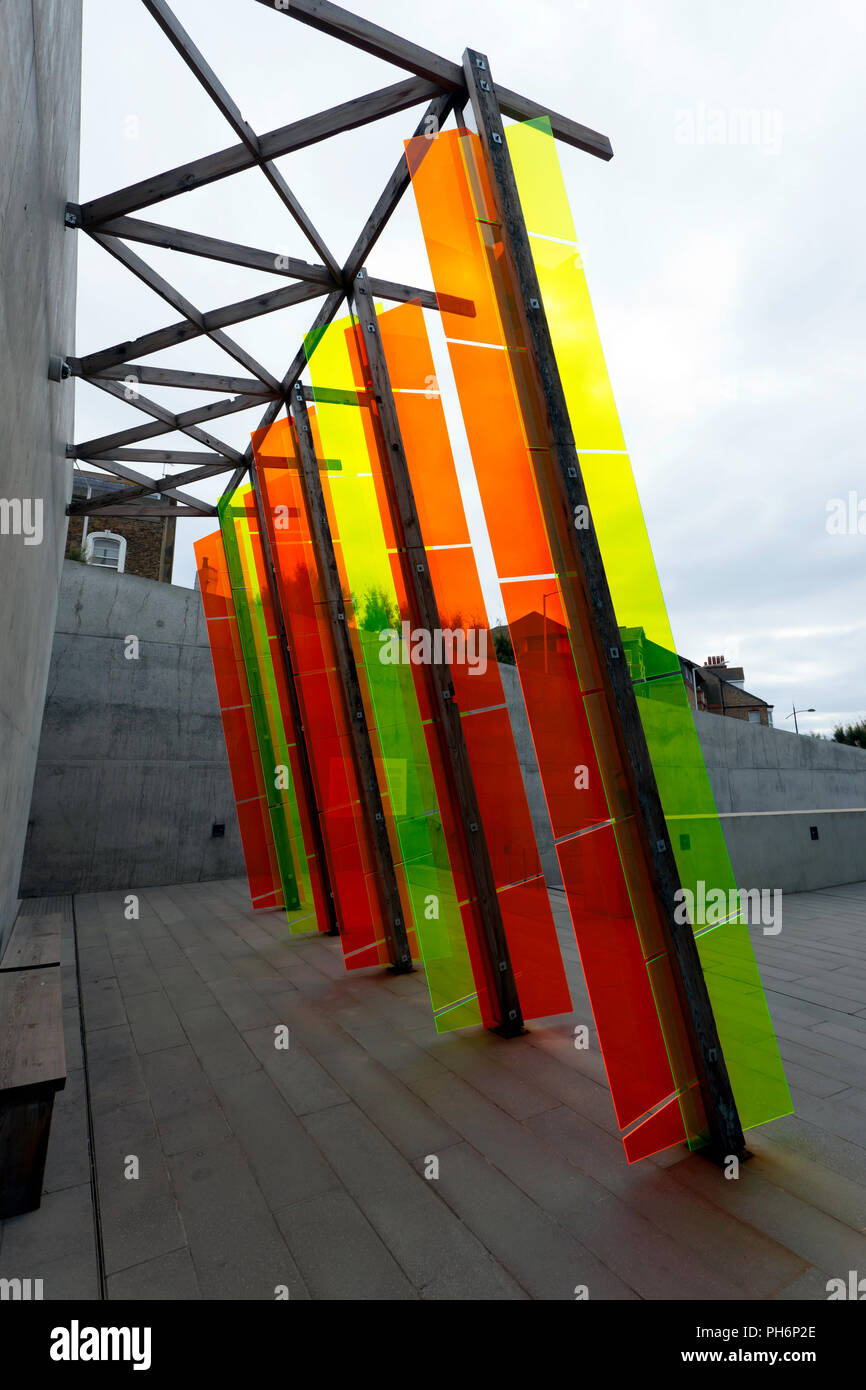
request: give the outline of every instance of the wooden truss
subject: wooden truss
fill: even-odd
[[[504,135],[502,116],[523,120],[547,115],[556,138],[605,161],[613,156],[608,138],[495,83],[486,56],[468,49],[458,65],[324,0],[257,0],[275,11],[408,71],[409,78],[263,135],[254,132],[164,0],[142,1],[235,132],[239,143],[85,204],[67,207],[66,225],[84,231],[169,304],[179,317],[165,328],[67,362],[68,372],[132,404],[148,423],[71,446],[68,453],[132,483],[107,496],[71,504],[69,514],[213,516],[217,509],[186,491],[189,486],[217,474],[230,474],[230,492],[248,472],[261,515],[261,499],[252,444],[242,454],[202,427],[234,412],[264,404],[259,430],[268,427],[284,410],[295,421],[319,561],[325,581],[335,568],[305,407],[312,394],[300,381],[308,360],[302,343],[280,381],[227,333],[233,326],[308,300],[321,300],[311,331],[326,327],[346,300],[368,329],[369,367],[408,548],[423,551],[384,354],[377,336],[373,297],[445,307],[429,290],[367,276],[364,265],[410,182],[407,161],[401,157],[343,265],[339,264],[273,162],[282,156],[402,111],[425,106],[413,134],[428,134],[471,105],[492,180],[511,275],[524,297],[525,323],[547,416],[551,454],[557,460],[569,511],[588,502]],[[570,529],[569,569],[580,577],[607,701],[615,713],[616,737],[639,814],[642,850],[665,927],[666,943],[717,1158],[745,1153],[743,1135],[692,931],[674,915],[679,879],[631,680],[624,660],[611,597],[594,529]],[[154,204],[258,166],[319,258],[309,262],[139,219],[135,214]],[[130,249],[129,243],[148,245],[277,274],[287,283],[272,291],[207,312],[198,309]],[[522,1017],[486,854],[480,843],[473,869],[505,1033],[522,1032]],[[450,700],[447,666],[435,673],[435,696],[449,763],[467,825],[477,830],[478,812],[459,719]],[[149,367],[142,359],[197,337],[208,337],[232,357],[243,374],[232,376]],[[411,968],[388,845],[382,836],[376,859],[391,919],[386,925],[395,969]],[[175,414],[140,393],[147,385],[211,391],[220,398],[210,405]],[[437,627],[436,601],[424,565],[418,564],[411,601],[426,626]],[[366,730],[359,725],[356,753],[368,793],[370,823],[380,823]],[[344,642],[337,655],[349,704],[360,704],[351,645]],[[194,451],[160,450],[152,441],[175,430],[186,434],[200,447]],[[183,468],[162,481],[143,475],[135,466],[147,462]],[[280,645],[290,693],[295,689],[287,635],[281,628]],[[267,527],[260,526],[263,558],[276,590]],[[303,748],[303,780],[311,779]]]
[[[438,128],[468,101],[464,68],[325,0],[292,0],[288,5],[259,0],[280,15],[302,22],[409,72],[407,79],[258,136],[164,0],[142,2],[236,134],[239,143],[87,203],[67,206],[66,225],[86,233],[169,305],[179,317],[164,328],[67,362],[65,371],[117,397],[148,418],[148,423],[69,446],[68,456],[117,476],[128,484],[112,493],[69,505],[69,515],[211,516],[216,508],[186,490],[197,481],[231,473],[230,489],[255,465],[251,445],[242,454],[208,430],[211,422],[263,402],[262,429],[291,407],[292,392],[307,363],[302,345],[280,381],[233,339],[228,329],[291,305],[321,299],[312,330],[324,327],[335,317],[410,182],[405,158],[395,168],[344,264],[338,263],[273,160],[394,114],[425,105],[412,135]],[[133,215],[164,200],[258,166],[319,258],[310,262],[144,220]],[[271,273],[287,282],[274,290],[209,311],[201,311],[131,249],[132,242]],[[497,85],[493,88],[503,113],[519,120],[549,114],[556,137],[600,158],[612,158],[608,138]],[[209,338],[235,360],[243,376],[167,370],[145,362],[163,349],[201,337]],[[149,385],[213,392],[221,397],[209,405],[175,414],[140,392]],[[436,295],[425,289],[370,277],[369,290],[377,298],[440,308]],[[159,450],[152,442],[171,432],[185,433],[200,450]],[[184,470],[162,479],[149,478],[138,466],[156,463]]]

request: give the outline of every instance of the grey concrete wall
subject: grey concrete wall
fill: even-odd
[[[66,200],[77,200],[81,53],[81,0],[2,0],[0,7],[0,286],[0,499],[42,499],[43,537],[41,544],[25,545],[23,534],[0,535],[0,952],[16,914],[18,883],[39,740],[66,529],[65,507],[71,490],[71,467],[65,457],[65,445],[73,436],[73,384],[48,382],[49,356],[74,353],[76,245],[63,226]]]
[[[866,751],[822,740],[700,712],[696,717],[701,744],[735,873],[741,886],[778,888],[792,893],[866,879]],[[819,839],[812,840],[809,827],[817,827]]]
[[[64,571],[21,886],[22,896],[129,888],[243,875],[244,867],[208,643],[199,592],[66,561]],[[126,637],[139,638],[139,660],[126,659]],[[212,838],[213,823],[225,824],[225,838]]]
[[[21,891],[23,896],[127,888],[242,875],[244,869],[205,626],[198,592],[65,562]],[[707,714],[697,715],[697,728],[737,878],[741,886],[805,890],[866,878],[866,751]],[[561,884],[547,811],[516,670],[500,666],[547,882]],[[139,661],[125,659],[125,638],[139,637]],[[225,839],[212,839],[212,824],[225,824]],[[810,839],[810,825],[818,826],[819,840]]]

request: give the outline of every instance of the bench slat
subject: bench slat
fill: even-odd
[[[0,972],[0,1094],[28,1087],[43,1086],[54,1091],[65,1086],[66,1073],[60,967],[52,967]]]
[[[59,964],[61,959],[61,938],[63,923],[63,914],[58,912],[30,916],[18,915],[0,964],[0,971],[11,969],[22,969]]]

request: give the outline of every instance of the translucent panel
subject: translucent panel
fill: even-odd
[[[286,625],[325,850],[346,968],[352,970],[389,962],[390,956],[383,929],[384,911],[375,877],[368,883],[374,862],[370,830],[361,801],[350,726],[351,717],[337,666],[330,607],[325,600],[309,526],[306,503],[295,452],[293,427],[282,419],[253,438],[259,480],[273,552],[282,613]]]
[[[615,610],[632,672],[636,679],[679,672],[679,665],[629,460],[626,455],[599,455],[581,451],[580,463]]]
[[[502,579],[550,573],[553,567],[533,474],[506,353],[453,342],[449,349],[459,391],[461,408],[472,451],[472,457],[484,501],[485,517],[497,560],[497,569]]]
[[[308,931],[317,926],[326,929],[324,868],[316,859],[311,817],[316,811],[306,806],[298,754],[298,747],[281,664],[273,659],[277,651],[275,617],[265,575],[252,492],[247,487],[219,501],[221,529],[255,731],[265,795],[286,908],[293,931]]]
[[[674,1092],[675,1083],[656,1007],[656,1003],[625,887],[612,827],[608,826],[557,843],[557,854],[575,929],[575,933],[619,1126],[626,1127]]]
[[[244,678],[239,637],[220,531],[194,542],[199,582],[214,668],[218,699],[252,905],[258,909],[283,907],[283,899],[255,736],[249,697]]]
[[[589,502],[663,806],[684,889],[696,896],[701,887],[727,894],[736,887],[686,695],[631,470],[627,457],[581,262],[573,234],[564,231],[566,194],[548,121],[541,119],[508,129],[507,137],[537,273],[581,464]],[[705,939],[701,959],[736,1101],[745,1127],[791,1111],[791,1103],[751,944],[745,929],[734,925],[713,930],[725,944],[724,952]],[[699,930],[703,922],[699,911],[692,916]]]
[[[645,1121],[630,1131],[623,1140],[628,1162],[632,1163],[664,1150],[682,1141],[684,1130],[689,1148],[701,1148],[708,1140],[709,1136],[705,1120],[705,1113],[697,1085],[684,1094],[669,1101]]]
[[[590,606],[577,577],[566,570],[565,529],[572,526],[548,449],[547,424],[513,308],[514,300],[480,165],[477,138],[443,133],[417,167],[410,147],[413,183],[438,294],[453,288],[445,277],[459,273],[461,294],[473,299],[488,333],[470,335],[458,321],[443,318],[460,401],[492,545],[524,697],[586,979],[620,1124],[631,1125],[689,1086],[693,1069],[684,1048],[680,1004],[668,987],[663,954],[653,964],[656,989],[646,960],[649,945],[659,945],[659,924],[636,895],[646,888],[636,871],[632,806],[611,715],[603,695]],[[465,181],[459,197],[447,188],[454,178]],[[677,1137],[687,1137],[681,1118]],[[618,834],[628,852],[621,858]]]
[[[335,541],[368,719],[375,740],[377,765],[397,863],[405,874],[410,910],[426,971],[434,1017],[442,1030],[480,1022],[484,1016],[463,927],[442,818],[451,812],[434,779],[411,665],[383,661],[382,632],[399,631],[403,617],[389,553],[394,543],[386,510],[382,519],[373,473],[382,474],[367,411],[334,404],[325,399],[325,389],[355,389],[361,372],[351,319],[332,324],[318,340],[311,368],[316,403],[314,435],[321,458],[330,460],[323,478],[331,530]]]
[[[439,394],[399,392],[396,398],[407,462],[441,626],[431,641],[430,661],[449,667],[480,815],[480,828],[485,838],[524,1019],[554,1015],[571,1007],[551,906],[541,878],[536,841],[474,555],[471,545]],[[399,381],[433,381],[434,366],[421,308],[408,303],[379,314],[378,323],[391,374]],[[430,744],[440,734],[438,716],[427,730],[433,773],[440,763]],[[463,854],[453,858],[462,868]]]
[[[582,697],[556,581],[548,578],[501,586],[519,676],[555,839],[610,820],[611,814]]]

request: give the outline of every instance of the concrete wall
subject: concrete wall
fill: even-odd
[[[76,241],[64,228],[65,201],[77,200],[81,39],[81,0],[1,0],[0,7],[0,264],[3,268],[0,301],[0,499],[42,499],[43,538],[40,544],[25,545],[22,534],[0,534],[0,925],[0,953],[17,910],[17,890],[42,717],[66,528],[65,507],[71,490],[71,467],[65,459],[65,444],[73,438],[73,384],[48,382],[49,356],[74,353]]]
[[[696,717],[699,736],[735,873],[741,886],[803,891],[866,879],[866,750],[699,712]],[[809,827],[817,827],[819,839],[812,840]]]
[[[21,891],[26,896],[143,886],[242,875],[244,869],[205,626],[198,592],[65,562]],[[696,724],[737,878],[741,886],[803,890],[866,878],[866,751],[699,712]],[[544,871],[551,886],[560,883],[549,820],[516,671],[505,665],[501,670]],[[139,637],[140,659],[125,659],[125,637]],[[213,823],[225,824],[225,839],[212,838]],[[810,838],[811,825],[818,826],[819,840]]]
[[[243,875],[244,866],[200,596],[198,592],[66,561],[21,886],[22,896],[145,886]],[[126,659],[126,637],[139,637],[139,660]],[[225,824],[225,838],[212,838],[212,824]]]

